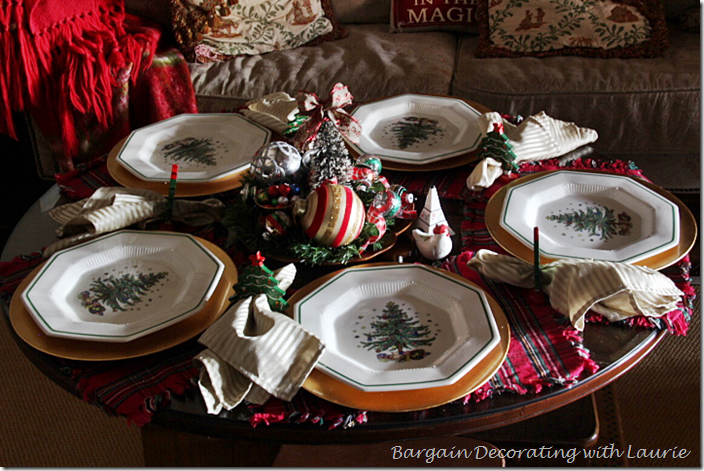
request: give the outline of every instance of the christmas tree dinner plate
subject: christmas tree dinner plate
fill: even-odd
[[[231,258],[220,248],[211,242],[195,237],[199,242],[216,256],[225,266],[222,277],[210,298],[200,311],[172,325],[129,342],[109,343],[80,339],[53,337],[45,334],[26,308],[19,295],[12,297],[9,308],[9,316],[12,327],[18,336],[31,347],[44,353],[61,358],[85,361],[113,361],[139,357],[163,351],[187,341],[200,334],[222,315],[230,305],[230,296],[234,294],[233,287],[238,281],[238,270]],[[22,293],[47,263],[44,262],[29,273],[20,283],[16,293]]]
[[[358,144],[347,142],[354,152],[361,155],[366,153],[375,154],[385,161],[410,166],[422,166],[469,154],[477,148],[481,136],[478,119],[482,113],[465,101],[456,98],[431,95],[404,94],[372,102],[358,106],[351,114],[360,121],[363,129]]]
[[[202,309],[218,285],[224,269],[223,262],[194,238],[187,234],[125,230],[113,233],[58,252],[47,260],[32,281],[21,293],[22,302],[46,336],[102,342],[128,342],[165,328],[196,314]]]
[[[539,248],[542,255],[555,259],[589,259],[615,262],[634,263],[676,246],[680,240],[680,213],[676,204],[632,178],[614,174],[600,174],[568,170],[552,172],[524,182],[519,181],[507,190],[500,216],[500,225],[524,245],[532,248],[534,227],[538,227],[540,234]]]
[[[221,114],[183,114],[137,129],[131,133],[117,155],[116,160],[121,166],[134,176],[142,180],[154,182],[168,182],[171,176],[172,164],[178,164],[178,182],[213,182],[235,174],[249,168],[252,157],[260,147],[269,142],[272,131],[237,114]]]
[[[303,298],[292,304],[293,318],[327,345],[316,368],[363,392],[403,391],[452,385],[462,378],[499,344],[500,336],[498,327],[485,293],[477,287],[444,271],[417,264],[381,264],[344,269]]]

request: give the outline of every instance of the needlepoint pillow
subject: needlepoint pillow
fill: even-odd
[[[391,0],[391,32],[447,31],[476,33],[478,24],[476,18],[477,0]]]
[[[293,49],[299,46],[316,44],[345,37],[347,33],[335,20],[329,0],[171,0],[172,23],[175,37],[188,60],[201,63],[225,60],[242,55],[257,55],[279,50]]]
[[[663,6],[659,0],[481,0],[477,12],[480,40],[476,53],[477,57],[500,57],[574,55],[594,57],[654,57],[662,54],[667,47],[667,28]]]

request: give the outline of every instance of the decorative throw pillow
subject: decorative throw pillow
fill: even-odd
[[[477,15],[479,23],[480,43],[476,52],[477,57],[499,57],[573,55],[596,57],[654,57],[662,54],[667,47],[667,26],[661,0],[481,0],[478,6]]]
[[[201,63],[224,60],[241,55],[256,55],[278,50],[284,50],[342,38],[348,33],[336,22],[328,0],[171,0],[172,23],[175,37],[188,60]]]
[[[476,18],[476,8],[477,0],[391,0],[391,32],[448,31],[476,33],[478,24]]]

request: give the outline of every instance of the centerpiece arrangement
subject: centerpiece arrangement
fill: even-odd
[[[314,94],[300,92],[297,98],[298,114],[284,134],[292,137],[291,141],[273,141],[261,147],[252,158],[250,168],[242,177],[240,196],[228,207],[223,223],[240,240],[251,249],[260,252],[270,258],[285,261],[299,261],[310,265],[329,264],[346,264],[355,259],[368,259],[395,244],[398,226],[407,227],[416,216],[414,208],[414,195],[401,186],[392,184],[381,174],[382,164],[378,156],[366,153],[353,160],[343,139],[353,139],[361,132],[361,125],[343,109],[352,103],[352,97],[343,85],[337,84],[330,93],[330,98],[321,103]],[[397,224],[397,219],[407,220],[408,224]]]

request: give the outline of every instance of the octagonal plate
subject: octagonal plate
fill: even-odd
[[[481,138],[478,122],[481,113],[464,101],[454,98],[425,95],[405,94],[363,105],[355,109],[351,114],[362,124],[362,132],[358,144],[348,143],[358,154],[372,153],[388,161],[413,165],[423,165],[468,153],[476,149]]]
[[[419,389],[453,384],[470,371],[500,340],[498,328],[485,294],[479,288],[447,275],[441,270],[414,264],[396,264],[346,269],[293,306],[294,318],[308,330],[320,338],[327,347],[316,367],[360,391],[395,391]]]
[[[164,232],[147,232],[127,230],[113,233],[56,253],[50,257],[32,282],[21,294],[24,304],[41,329],[49,336],[107,342],[127,342],[171,325],[196,313],[203,307],[217,286],[225,265],[214,255],[190,235]]]
[[[558,171],[522,184],[518,184],[507,192],[500,219],[501,226],[525,245],[533,247],[533,229],[537,226],[540,232],[539,248],[542,255],[555,259],[568,258],[634,263],[676,246],[680,237],[679,209],[677,205],[631,178],[618,175],[597,174],[575,171]]]
[[[136,177],[148,181],[170,181],[172,164],[179,164],[178,181],[195,182],[211,182],[234,174],[249,168],[251,159],[257,150],[271,139],[271,131],[239,115],[224,113],[222,114],[182,114],[133,131],[130,135],[117,156],[117,162]]]

